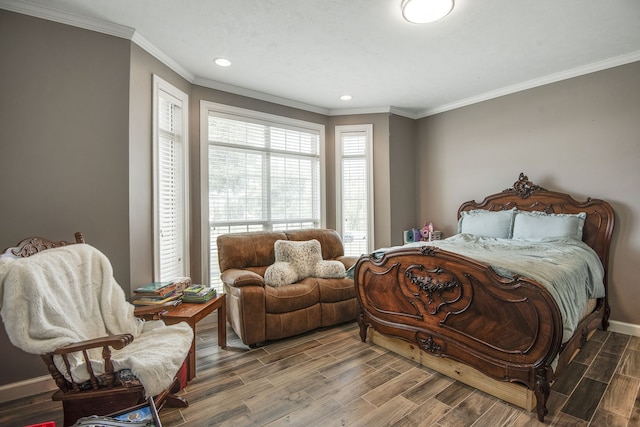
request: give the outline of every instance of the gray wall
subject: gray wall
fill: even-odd
[[[417,122],[417,139],[419,218],[428,218],[448,235],[455,233],[457,208],[462,202],[473,199],[480,201],[484,196],[511,187],[522,170],[534,182],[549,189],[569,193],[581,201],[589,197],[608,200],[616,212],[616,222],[610,259],[610,300],[613,320],[640,325],[638,266],[640,255],[640,133],[640,61],[514,94],[425,118]]]
[[[0,215],[0,249],[14,244],[25,237],[34,235],[57,239],[73,240],[74,231],[82,231],[88,241],[100,248],[112,260],[117,281],[128,286],[129,274],[128,138],[129,116],[129,68],[130,42],[120,39],[6,11],[0,9],[0,117],[2,132],[0,139],[0,172],[2,209]],[[0,385],[25,378],[25,371],[32,376],[47,374],[44,365],[38,357],[26,355],[9,344],[5,331],[0,329],[0,357],[4,367],[0,372]]]
[[[389,147],[390,192],[391,220],[386,228],[391,234],[389,245],[399,245],[403,243],[403,231],[415,227],[420,228],[424,223],[421,217],[416,218],[417,203],[416,190],[416,170],[418,166],[415,156],[415,121],[401,116],[391,115],[389,125],[389,136],[390,140]]]

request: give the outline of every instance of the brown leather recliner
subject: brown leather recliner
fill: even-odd
[[[313,239],[320,241],[323,260],[340,260],[348,270],[359,258],[344,256],[344,249],[340,236],[335,230],[323,229],[308,229],[278,232],[250,232],[221,235],[217,239],[219,265],[226,295],[227,319],[233,329],[246,345],[253,347],[266,341],[285,338],[318,328],[338,324],[356,319],[357,303],[353,281],[349,278],[326,278],[308,277],[296,283],[277,287],[266,285],[264,278],[266,269],[275,262],[274,244],[278,240],[305,241]]]

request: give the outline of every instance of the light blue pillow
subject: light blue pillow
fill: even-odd
[[[480,210],[482,209],[461,212],[461,216],[458,223],[458,233],[467,233],[484,237],[503,238],[507,239],[511,237],[513,225],[514,217],[516,213],[516,208],[509,210],[496,211]]]
[[[553,237],[571,237],[582,241],[583,228],[586,217],[586,213],[582,212],[578,214],[547,214],[539,211],[529,212],[519,211],[515,217],[513,231],[513,239],[523,240]]]

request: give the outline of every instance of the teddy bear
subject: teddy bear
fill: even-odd
[[[421,240],[424,241],[430,241],[431,239],[430,237],[434,230],[433,224],[425,222],[425,225],[420,229],[420,233],[422,237]]]

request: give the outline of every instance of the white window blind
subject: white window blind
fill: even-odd
[[[188,262],[188,217],[187,213],[188,199],[186,140],[185,126],[186,121],[185,100],[178,98],[187,96],[156,77],[156,115],[155,174],[155,213],[154,217],[155,235],[154,253],[155,257],[154,280],[167,281],[189,275]]]
[[[210,282],[221,291],[221,286],[216,244],[216,240],[219,235],[233,232],[282,230],[320,227],[322,223],[321,152],[321,139],[319,130],[302,128],[267,120],[219,113],[211,110],[207,115],[208,175],[209,262]]]
[[[372,184],[369,161],[370,157],[371,136],[370,125],[364,126],[336,127],[336,134],[339,178],[338,186],[337,215],[345,249],[345,255],[353,255],[358,256],[371,250],[371,242],[373,218],[372,209]]]

